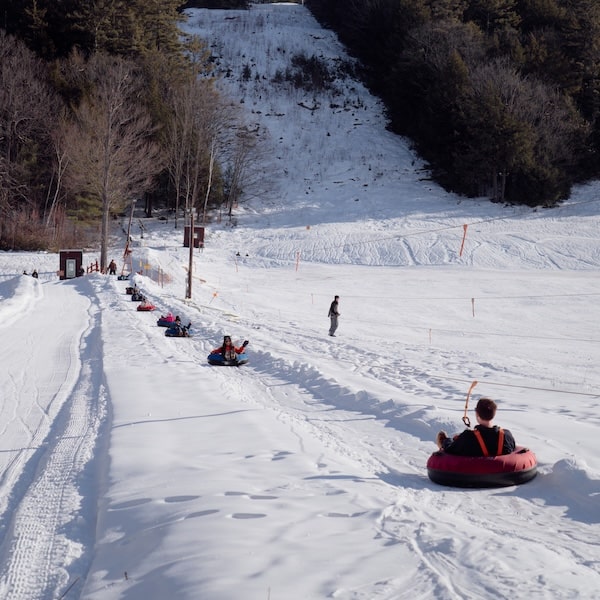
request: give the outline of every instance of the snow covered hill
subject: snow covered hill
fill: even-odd
[[[272,84],[272,76],[297,51],[335,61],[348,59],[332,34],[321,29],[302,5],[284,3],[254,6],[248,11],[192,11],[187,27],[207,37],[220,66],[233,74],[220,84],[260,130],[270,193],[238,207],[235,224],[214,222],[207,225],[205,249],[194,252],[192,300],[184,300],[189,253],[172,222],[146,219],[144,236],[134,233],[132,280],[94,274],[69,281],[57,280],[58,257],[50,254],[0,253],[0,330],[2,334],[0,385],[0,597],[12,600],[165,600],[337,600],[595,598],[600,587],[600,460],[598,456],[600,376],[600,257],[598,185],[583,186],[560,208],[550,211],[500,206],[447,194],[434,185],[406,141],[388,134],[380,105],[356,81],[339,81],[340,97],[308,97]],[[492,396],[499,404],[498,422],[538,455],[539,475],[523,486],[486,490],[447,489],[429,481],[425,467],[437,430],[461,431],[467,390],[477,380],[468,414],[481,394]],[[226,335],[249,340],[250,363],[240,368],[210,367],[205,357]],[[167,338],[155,319],[169,310],[194,324],[192,339]],[[135,282],[158,309],[153,313],[140,313],[124,289]],[[341,296],[338,337],[327,337],[327,309],[335,293]],[[119,260],[125,245],[116,230],[113,257]],[[247,63],[255,75],[249,82],[237,76]],[[39,280],[20,273],[37,268]],[[317,100],[318,110],[301,107]]]

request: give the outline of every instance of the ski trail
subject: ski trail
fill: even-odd
[[[95,531],[95,507],[86,508],[81,487],[84,471],[93,457],[101,426],[106,414],[107,401],[102,380],[102,354],[98,347],[100,343],[100,314],[96,311],[81,342],[81,366],[77,381],[54,421],[43,445],[30,462],[36,463],[24,472],[35,470],[35,474],[20,496],[12,500],[13,510],[0,549],[0,597],[15,600],[53,600],[75,581],[85,576],[87,562],[84,554],[87,548],[94,547],[81,541],[88,531]],[[70,573],[70,565],[76,572]]]
[[[0,463],[0,527],[4,526],[11,497],[17,484],[26,485],[22,479],[33,470],[24,466],[37,460],[35,456],[40,450],[53,422],[74,386],[80,367],[77,346],[80,340],[58,333],[51,342],[37,339],[37,344],[33,341],[43,324],[43,319],[26,319],[30,325],[21,325],[17,334],[17,344],[25,346],[30,360],[31,373],[20,364],[14,371],[9,359],[11,354],[22,351],[13,345],[4,347],[0,353],[0,363],[9,365],[4,371],[3,377],[6,381],[1,387],[3,391],[3,402],[0,412],[0,418],[3,424],[2,433],[2,448],[4,455]],[[51,374],[38,373],[36,366],[39,361],[45,361],[56,365]],[[59,313],[53,318],[60,319],[64,316]]]

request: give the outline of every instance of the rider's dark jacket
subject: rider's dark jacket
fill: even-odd
[[[444,441],[443,450],[449,454],[465,456],[485,456],[484,452],[473,430],[467,429],[454,438],[448,438]],[[500,434],[500,428],[496,426],[490,427],[485,427],[478,424],[475,428],[481,435],[482,441],[488,451],[489,456],[494,456],[498,455],[498,446]],[[508,429],[503,429],[504,436],[501,454],[509,454],[515,450],[516,444],[512,434]]]

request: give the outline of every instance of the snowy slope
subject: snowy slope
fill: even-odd
[[[189,254],[172,222],[145,220],[146,234],[134,237],[132,282],[95,274],[67,282],[57,280],[58,257],[46,254],[0,253],[0,328],[3,338],[0,379],[0,597],[15,600],[85,599],[346,600],[553,598],[596,598],[600,585],[600,461],[598,454],[600,376],[597,367],[600,350],[600,247],[597,184],[579,188],[561,208],[549,211],[499,206],[446,194],[432,183],[405,141],[386,132],[380,105],[356,82],[340,82],[341,96],[359,109],[331,109],[331,98],[320,98],[318,111],[298,105],[314,100],[269,84],[269,78],[296,49],[344,59],[342,48],[299,4],[257,5],[249,11],[193,11],[187,27],[205,35],[223,67],[238,73],[247,62],[260,76],[247,83],[228,77],[221,84],[259,127],[270,193],[238,207],[235,226],[217,220],[207,225],[206,248],[194,254],[192,300],[183,299]],[[487,490],[446,489],[429,481],[425,467],[437,430],[460,431],[467,390],[477,380],[468,414],[480,395],[491,395],[499,404],[498,422],[538,454],[539,476],[524,486]],[[249,340],[250,363],[240,368],[209,367],[205,357],[226,335]],[[167,339],[155,319],[168,310],[193,323],[194,338]],[[157,307],[155,313],[140,313],[124,289],[134,281]],[[334,294],[341,295],[338,337],[327,337],[327,310]],[[125,244],[117,229],[113,255],[118,260]],[[40,280],[20,274],[38,269]]]

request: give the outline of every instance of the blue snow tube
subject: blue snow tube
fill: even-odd
[[[190,332],[189,326],[179,327],[172,326],[165,330],[165,336],[170,337],[192,337],[192,334]]]
[[[237,354],[236,358],[231,360],[225,360],[220,353],[212,353],[207,356],[209,364],[219,366],[239,366],[247,363],[249,359],[246,350],[242,353]]]

